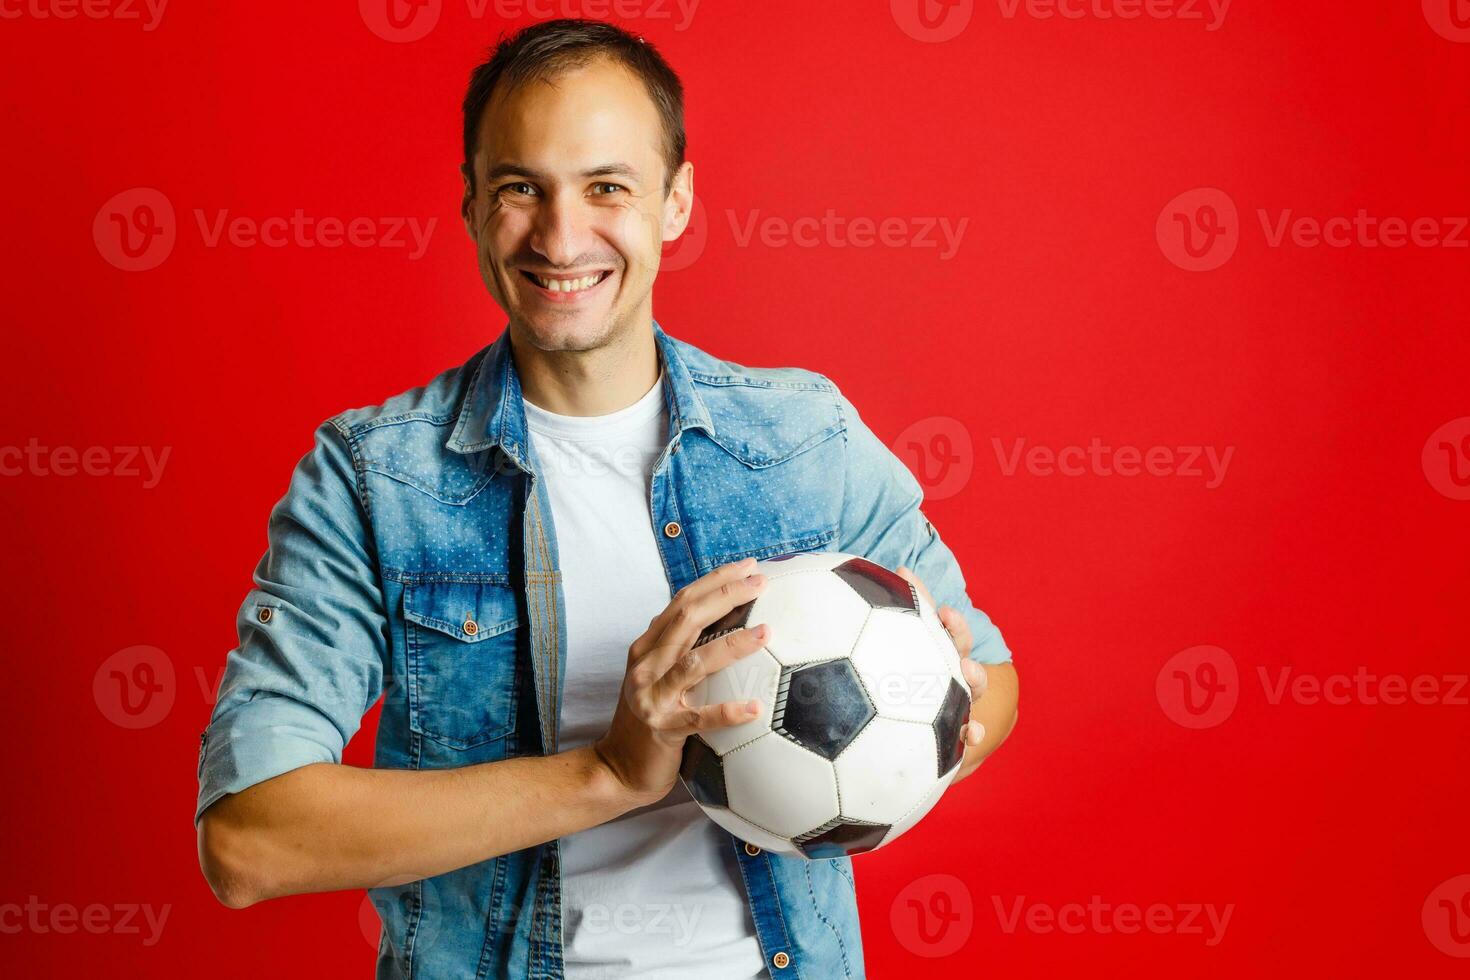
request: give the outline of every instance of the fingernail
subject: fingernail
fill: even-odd
[[[755,635],[762,640],[766,639],[769,634],[769,630],[767,624],[759,624],[755,629]]]
[[[753,715],[759,713],[759,704],[758,700],[752,699],[746,703],[746,713]]]

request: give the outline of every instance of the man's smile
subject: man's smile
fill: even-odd
[[[521,277],[533,287],[533,292],[548,301],[561,303],[576,302],[597,292],[601,285],[612,277],[614,270],[608,269],[576,275],[543,275],[525,270],[518,270]]]

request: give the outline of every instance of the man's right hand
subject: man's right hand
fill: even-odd
[[[631,645],[621,694],[608,733],[594,743],[595,752],[638,806],[658,801],[670,791],[678,774],[685,739],[693,733],[748,722],[760,712],[759,700],[725,702],[701,707],[692,706],[684,696],[697,682],[765,646],[770,628],[763,623],[735,631],[692,649],[701,632],[733,609],[757,597],[766,586],[765,576],[752,573],[754,558],[719,567],[680,590],[664,610],[652,619],[647,630]]]

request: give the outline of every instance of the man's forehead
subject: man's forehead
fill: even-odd
[[[500,120],[489,120],[482,128],[476,156],[479,168],[492,177],[511,171],[527,177],[564,178],[608,176],[640,181],[662,171],[662,127],[657,118],[645,125],[641,120],[610,118],[604,115],[571,129],[564,125],[549,125],[547,119],[528,125],[500,124]]]
[[[580,170],[619,161],[637,166],[645,163],[637,158],[649,153],[659,156],[662,137],[662,118],[642,82],[623,66],[603,60],[580,68],[568,70],[544,80],[536,78],[504,92],[500,85],[485,107],[480,120],[479,150],[493,162],[516,161],[535,167],[533,158],[552,148],[559,158],[574,157]]]

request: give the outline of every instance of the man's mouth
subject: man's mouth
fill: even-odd
[[[604,270],[581,276],[544,276],[519,269],[522,276],[543,290],[560,295],[584,292],[595,287],[612,274],[612,270]]]

